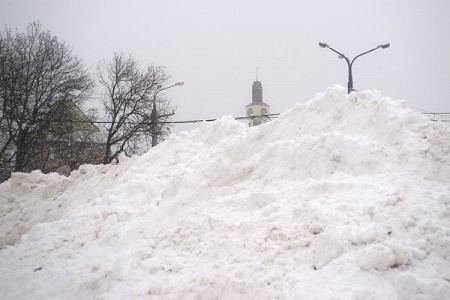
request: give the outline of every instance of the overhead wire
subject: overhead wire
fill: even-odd
[[[220,118],[211,118],[209,119],[197,119],[191,120],[169,121],[158,121],[157,124],[187,124],[191,123],[212,122],[217,120]],[[80,123],[103,124],[113,124],[118,122],[104,121],[78,120],[59,120],[51,119],[50,121],[65,123]],[[235,120],[239,120],[261,118],[270,118],[268,119],[277,118],[281,113],[271,113],[273,114],[245,116],[234,117]],[[427,115],[432,115],[434,118],[429,117],[431,121],[450,122],[450,120],[442,119],[440,120],[435,117],[441,115],[445,116],[448,115],[450,116],[450,112],[437,113],[429,112],[423,112],[420,114]],[[126,121],[125,124],[139,124],[143,122]],[[165,115],[159,116],[159,118],[167,116]]]

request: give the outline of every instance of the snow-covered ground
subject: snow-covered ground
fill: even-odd
[[[144,155],[130,159],[123,158],[117,166],[83,166],[69,177],[42,173],[16,174],[0,187],[0,299],[362,299],[416,300],[431,299],[450,299],[450,127],[446,124],[434,122],[408,108],[405,102],[387,98],[380,92],[365,91],[348,95],[343,87],[328,88],[306,104],[297,105],[272,122],[251,128],[228,117],[173,136]]]

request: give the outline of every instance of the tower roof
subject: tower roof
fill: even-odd
[[[253,82],[252,89],[252,103],[254,104],[263,103],[262,86],[261,82],[257,80]]]

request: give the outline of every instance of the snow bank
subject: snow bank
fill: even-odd
[[[1,202],[0,299],[370,299],[450,299],[450,129],[446,125],[430,121],[409,109],[405,102],[389,99],[379,92],[367,91],[348,95],[343,87],[331,87],[305,104],[298,104],[272,122],[252,128],[226,117],[192,131],[171,136],[167,141],[140,157],[124,159],[116,166],[83,166],[68,178],[52,174],[16,174],[0,187]]]

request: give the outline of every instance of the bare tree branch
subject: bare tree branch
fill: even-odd
[[[107,135],[104,159],[105,164],[117,161],[120,153],[123,153],[128,156],[148,150],[151,145],[148,138],[154,130],[158,130],[158,124],[152,124],[151,119],[151,114],[153,101],[161,102],[161,98],[155,98],[159,89],[169,81],[170,77],[163,67],[155,66],[151,66],[143,70],[138,62],[130,55],[118,54],[116,53],[110,61],[104,61],[98,65],[98,77],[100,85],[103,87],[102,101],[106,114],[105,118],[108,124],[105,128]],[[167,115],[167,111],[170,107],[170,102],[166,101],[166,105],[158,105],[159,108],[158,113]]]

